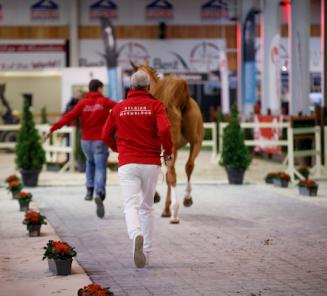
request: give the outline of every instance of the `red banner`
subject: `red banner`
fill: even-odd
[[[268,141],[270,140],[274,140],[276,141],[280,139],[282,134],[282,129],[277,126],[279,125],[277,125],[280,121],[281,120],[280,116],[258,115],[256,115],[254,119],[255,123],[272,123],[272,127],[266,128],[262,128],[256,127],[254,130],[254,138],[257,140],[264,140]],[[269,144],[263,144],[265,145],[261,145],[255,146],[255,151],[257,152],[261,152],[271,154],[281,154],[281,148],[279,145]],[[275,122],[275,127],[274,125]]]

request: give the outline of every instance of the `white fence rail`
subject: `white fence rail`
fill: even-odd
[[[48,139],[44,144],[43,142],[43,147],[46,153],[46,160],[50,162],[58,162],[62,158],[64,153],[69,155],[68,160],[61,169],[60,172],[66,171],[68,169],[73,172],[75,165],[75,157],[74,157],[76,142],[75,136],[76,132],[74,127],[64,127],[59,130],[53,133],[52,137]],[[4,135],[4,133],[13,132],[18,133],[21,125],[0,125],[0,134]],[[35,125],[41,137],[47,132],[49,131],[50,125]],[[14,150],[16,143],[14,142],[0,142],[0,148]],[[66,160],[66,156],[64,159]]]
[[[275,146],[277,145],[287,147],[287,155],[283,163],[285,166],[287,163],[287,170],[291,178],[292,182],[294,182],[294,174],[300,178],[305,178],[295,167],[295,157],[306,156],[315,156],[315,164],[311,171],[311,172],[315,178],[327,177],[327,166],[325,161],[325,167],[322,166],[321,139],[320,141],[321,130],[320,126],[304,128],[292,128],[289,123],[280,122],[264,123],[245,122],[241,124],[241,128],[245,129],[248,128],[252,129],[259,128],[270,128],[287,129],[287,140],[264,140],[258,139],[245,141],[245,145],[250,146]],[[298,151],[294,150],[294,135],[304,135],[313,134],[315,141],[314,149],[308,150],[302,150]],[[218,159],[220,159],[223,145],[223,138],[224,130],[229,123],[220,123],[219,130],[219,144]],[[324,128],[325,146],[327,145],[327,127]],[[325,159],[327,154],[325,147]]]

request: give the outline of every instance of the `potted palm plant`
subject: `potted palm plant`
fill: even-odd
[[[29,105],[28,99],[26,96],[24,99],[24,106],[21,127],[18,136],[16,146],[16,165],[20,170],[22,177],[24,186],[34,187],[37,186],[39,174],[45,161],[45,153],[42,147],[40,137],[35,127],[33,116],[30,110]]]
[[[28,232],[29,230],[29,236],[32,237],[40,236],[40,231],[42,223],[43,224],[47,224],[46,217],[40,214],[39,212],[30,210],[32,211],[27,211],[25,215],[25,219],[23,221],[23,225],[24,223],[27,227]]]
[[[46,246],[44,247],[45,251],[43,255],[43,261],[46,257],[48,260],[48,265],[50,271],[57,275],[67,275],[71,274],[71,268],[73,257],[77,254],[73,247],[66,243],[67,242],[49,240]]]
[[[245,145],[244,140],[244,135],[239,122],[238,116],[238,112],[235,104],[232,108],[230,121],[227,127],[225,128],[223,136],[223,141],[222,154],[220,164],[225,167],[228,177],[229,184],[243,184],[244,173],[249,166],[251,162],[251,157],[248,149]]]

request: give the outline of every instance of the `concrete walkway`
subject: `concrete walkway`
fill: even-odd
[[[194,205],[190,208],[181,207],[181,225],[171,225],[168,220],[160,218],[163,202],[155,206],[156,224],[153,253],[150,267],[142,270],[134,268],[131,252],[132,246],[127,236],[122,209],[120,191],[115,174],[109,172],[108,198],[105,203],[107,213],[103,220],[96,218],[94,202],[84,202],[84,176],[80,174],[66,174],[44,173],[41,177],[41,187],[31,189],[34,199],[33,207],[39,207],[42,213],[47,216],[51,226],[43,226],[43,235],[39,238],[28,238],[25,226],[21,224],[24,214],[18,211],[18,203],[7,194],[4,189],[0,189],[0,295],[76,295],[77,289],[93,281],[111,287],[116,296],[128,295],[139,296],[155,295],[160,296],[171,295],[182,296],[209,295],[280,296],[316,295],[327,296],[327,182],[320,182],[319,197],[313,198],[299,196],[295,187],[282,189],[260,183],[266,171],[273,171],[275,165],[259,167],[254,167],[248,177],[250,185],[232,186],[225,184],[223,179],[213,179],[210,174],[196,178],[193,190]],[[76,258],[81,267],[75,262],[72,275],[65,277],[52,276],[48,271],[46,262],[42,261],[43,247],[49,239],[57,239],[57,235],[75,247],[78,253]],[[198,168],[204,172],[212,169],[203,162]],[[164,184],[159,184],[158,189],[163,197],[166,191]],[[178,185],[178,193],[182,201],[184,186]],[[223,176],[223,171],[217,171],[213,176]],[[6,173],[4,167],[0,165],[0,174]],[[83,272],[84,268],[90,279]]]
[[[11,198],[11,196],[2,187],[0,190],[0,271],[0,296],[41,296],[52,295],[69,296],[76,295],[78,289],[90,283],[90,280],[76,260],[73,260],[72,271],[72,275],[68,276],[55,276],[48,271],[47,260],[42,261],[44,251],[43,247],[47,244],[48,240],[60,240],[51,225],[42,225],[40,237],[29,237],[26,229],[26,225],[21,224],[24,218],[24,212],[20,212],[18,201]],[[33,209],[37,209],[36,203],[32,202],[30,206]]]

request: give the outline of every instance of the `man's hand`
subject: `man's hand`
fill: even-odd
[[[174,155],[172,154],[170,155],[165,157],[165,165],[168,167],[172,167],[174,163]]]
[[[50,131],[48,132],[44,135],[42,140],[43,140],[44,143],[51,135],[53,133]]]

